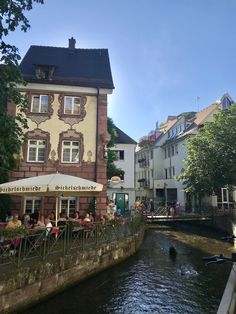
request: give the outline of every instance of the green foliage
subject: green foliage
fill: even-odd
[[[120,176],[122,179],[124,175],[124,171],[121,169],[116,167],[116,166],[114,163],[117,159],[116,153],[109,148],[114,147],[115,143],[115,140],[117,136],[116,128],[114,123],[112,119],[108,117],[107,126],[108,124],[108,131],[111,136],[111,138],[107,146],[108,150],[107,159],[107,178],[109,178],[109,179],[113,176]]]
[[[2,0],[0,3],[0,183],[8,180],[8,172],[17,166],[18,157],[23,138],[23,130],[28,127],[24,114],[27,108],[27,102],[17,89],[17,85],[25,84],[21,75],[18,63],[20,59],[18,48],[13,45],[7,43],[6,39],[10,32],[15,31],[19,26],[22,31],[26,32],[30,27],[28,19],[24,16],[24,11],[30,11],[34,2],[43,3],[43,0]],[[11,102],[15,104],[17,108],[17,113],[16,117],[10,116],[7,112],[7,102]]]
[[[202,195],[206,193],[206,194],[210,195],[218,189],[224,186],[232,187],[236,185],[236,106],[235,104],[228,108],[218,111],[214,118],[213,122],[209,122],[204,125],[194,137],[187,141],[188,155],[185,161],[186,169],[179,179],[183,181],[185,185],[185,191],[194,194]]]
[[[3,239],[6,240],[22,237],[28,235],[28,231],[25,227],[21,226],[22,227],[12,228],[2,228],[0,231],[0,236],[5,238]]]

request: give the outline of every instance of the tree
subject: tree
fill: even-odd
[[[232,189],[236,184],[236,105],[232,104],[229,108],[218,111],[215,115],[213,121],[205,124],[194,137],[190,138],[187,143],[188,155],[185,160],[186,170],[180,175],[179,180],[183,180],[185,186],[184,190],[192,194],[200,196],[206,194],[210,195],[222,187],[227,186]]]
[[[118,176],[122,178],[123,178],[124,174],[124,172],[121,168],[117,168],[115,164],[114,163],[117,159],[117,157],[114,151],[110,148],[115,146],[115,140],[117,136],[116,128],[114,123],[112,119],[108,117],[108,121],[107,123],[108,127],[108,131],[111,136],[111,138],[107,145],[108,150],[107,159],[107,178],[111,178],[113,176]]]
[[[17,157],[19,153],[23,138],[23,131],[27,126],[26,120],[24,117],[24,112],[26,111],[27,105],[26,99],[20,94],[16,88],[18,84],[25,84],[22,77],[18,63],[20,59],[18,48],[7,43],[6,39],[10,32],[15,31],[19,26],[22,31],[26,32],[30,27],[28,19],[25,17],[24,12],[31,10],[34,2],[43,3],[43,0],[2,0],[0,3],[0,183],[8,180],[8,172],[16,167],[17,163]],[[17,107],[17,113],[16,117],[10,116],[7,112],[7,102],[13,102]]]

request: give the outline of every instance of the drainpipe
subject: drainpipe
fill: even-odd
[[[95,149],[95,172],[94,181],[97,182],[97,165],[98,149],[98,126],[99,122],[98,115],[98,106],[99,100],[98,102],[99,94],[99,89],[97,86],[96,90],[97,88],[96,99],[96,132]],[[95,210],[94,214],[96,214],[96,197],[93,197],[95,207],[94,212]]]
[[[96,102],[96,135],[95,150],[96,154],[95,152],[95,182],[97,182],[97,165],[98,149],[98,126],[99,122],[98,113],[98,108],[99,100],[98,102],[99,94],[99,89],[97,86]]]

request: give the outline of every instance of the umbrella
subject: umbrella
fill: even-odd
[[[0,184],[0,194],[9,194],[21,196],[38,196],[42,195],[47,196],[56,196],[56,223],[57,221],[59,198],[61,196],[95,196],[99,194],[103,189],[103,185],[95,182],[78,177],[59,173],[53,173],[55,174],[44,175],[22,179],[6,183]]]

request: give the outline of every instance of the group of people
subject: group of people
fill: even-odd
[[[47,231],[50,227],[50,230],[53,226],[50,217],[45,217],[39,213],[37,212],[38,213],[30,214],[32,215],[25,213],[22,217],[21,219],[18,214],[19,213],[13,213],[15,214],[8,213],[6,219],[6,228],[9,229],[14,228],[23,227],[27,229],[46,228]]]
[[[174,202],[168,202],[167,205],[167,216],[174,216],[179,214],[180,212],[180,204],[178,202],[172,201]]]
[[[6,228],[12,228],[23,227],[27,229],[34,229],[45,228],[46,230],[50,230],[56,225],[59,227],[64,225],[69,222],[73,223],[73,222],[77,223],[82,226],[87,227],[93,227],[95,224],[95,218],[92,212],[88,212],[81,216],[78,210],[70,217],[68,217],[65,212],[60,213],[57,222],[56,221],[55,213],[53,212],[48,213],[46,217],[39,212],[36,212],[31,214],[25,213],[21,218],[18,213],[14,213],[13,215],[9,212],[6,217]],[[96,221],[104,222],[114,220],[118,220],[123,218],[120,209],[116,207],[115,203],[111,200],[107,202],[106,214],[105,212],[99,216],[96,217]]]
[[[106,218],[109,220],[112,220],[118,218],[122,216],[121,209],[118,207],[116,205],[111,199],[107,204],[106,214]]]
[[[149,200],[149,201],[145,199],[146,200],[137,200],[134,205],[134,208],[139,211],[145,211],[147,210],[151,212],[154,212],[155,208],[154,207],[154,203],[152,199]]]

